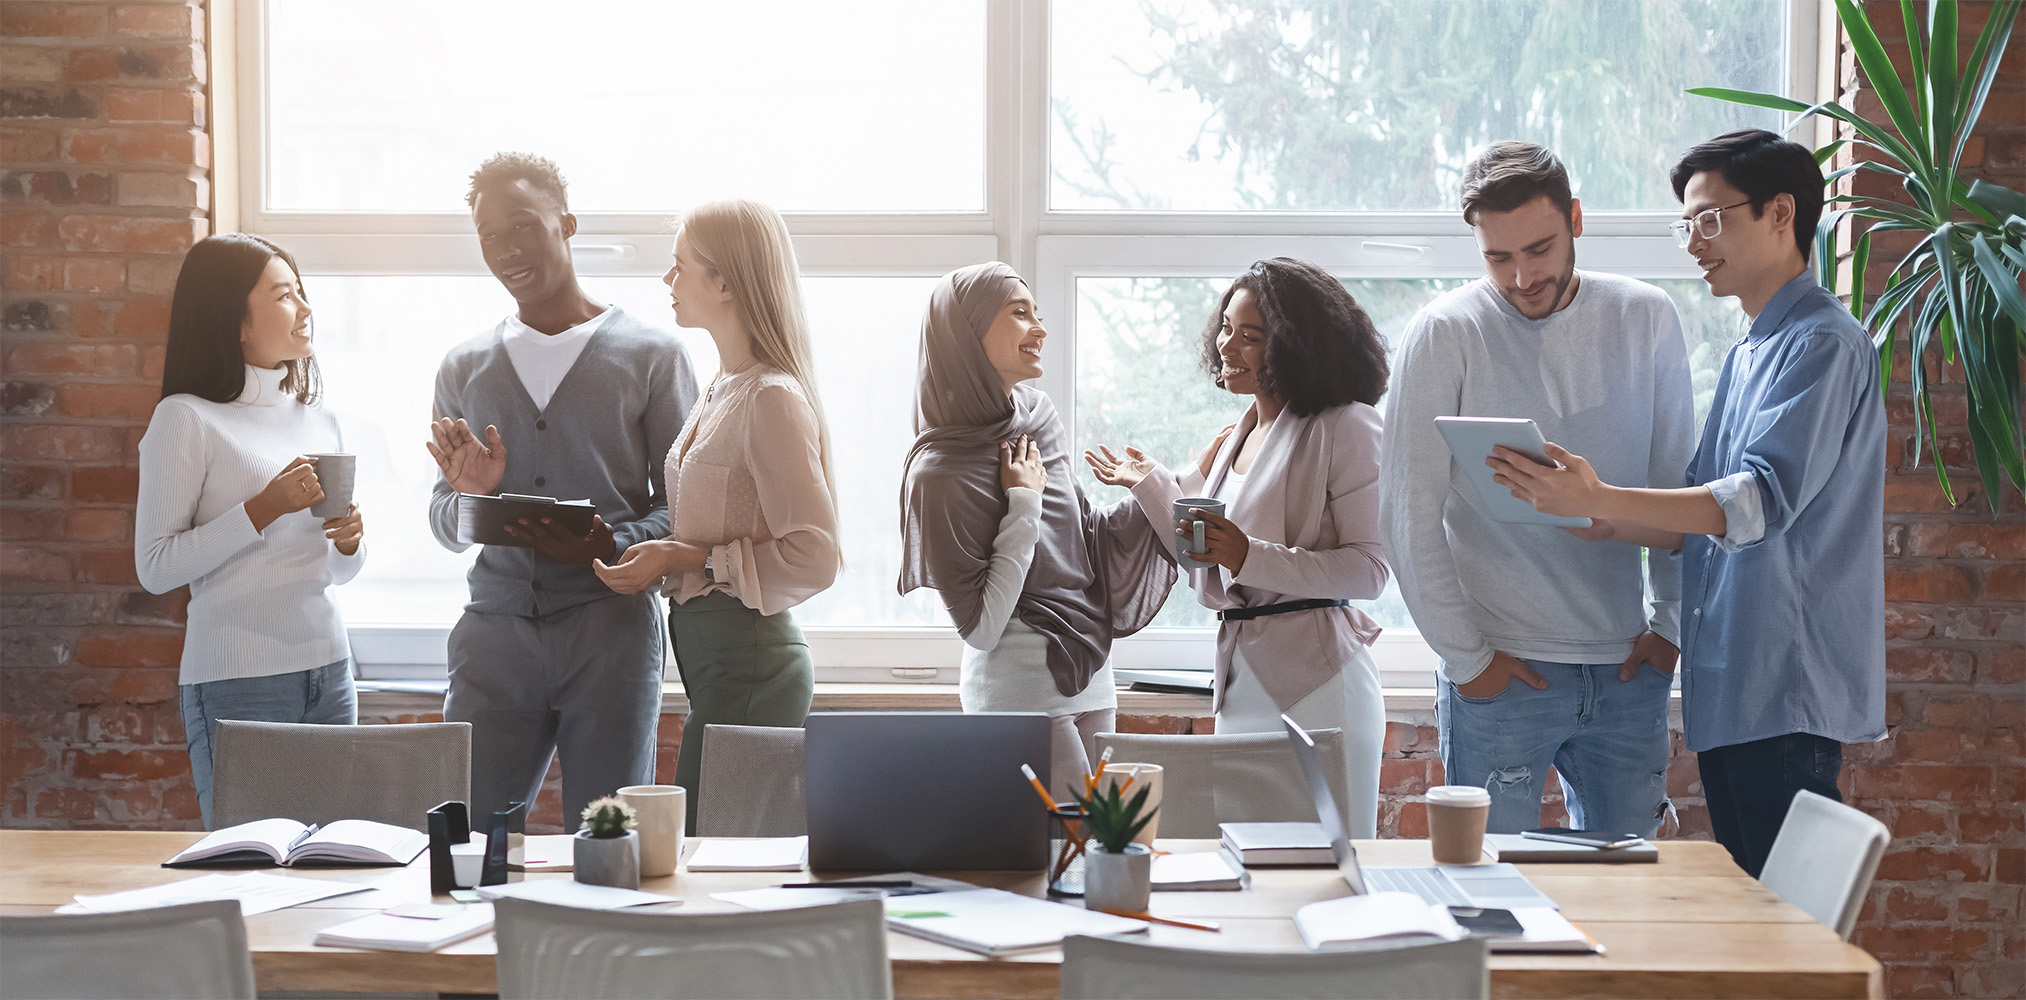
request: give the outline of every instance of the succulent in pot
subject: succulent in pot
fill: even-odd
[[[1146,808],[1150,787],[1142,787],[1129,798],[1125,798],[1126,782],[1087,792],[1076,800],[1085,813],[1084,824],[1091,843],[1085,866],[1085,907],[1093,910],[1144,912],[1150,900],[1152,851],[1144,845],[1133,843],[1133,838],[1150,822],[1158,808]]]
[[[635,812],[632,807],[619,798],[609,796],[592,801],[583,811],[581,828],[573,840],[573,867],[575,880],[583,883],[633,889],[639,886],[639,845]]]

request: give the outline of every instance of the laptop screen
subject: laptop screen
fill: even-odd
[[[1354,848],[1351,844],[1335,799],[1326,779],[1317,748],[1311,737],[1287,715],[1282,714],[1281,718],[1299,766],[1310,791],[1321,826],[1330,840],[1334,858],[1353,895],[1366,895],[1367,889]]]

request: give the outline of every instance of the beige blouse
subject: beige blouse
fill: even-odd
[[[757,365],[719,381],[692,411],[665,463],[672,540],[711,547],[712,581],[701,572],[670,573],[663,592],[678,605],[711,591],[723,591],[765,615],[780,613],[827,589],[835,581],[840,559],[834,499],[823,471],[817,418],[798,381],[775,368]]]

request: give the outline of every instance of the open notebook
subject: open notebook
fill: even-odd
[[[165,862],[164,867],[225,866],[270,862],[280,865],[407,865],[428,846],[428,836],[416,830],[367,820],[352,819],[335,821],[321,828],[284,817],[250,822],[215,831]]]

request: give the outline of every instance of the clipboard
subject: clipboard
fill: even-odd
[[[457,520],[457,541],[461,544],[481,544],[520,547],[531,547],[529,543],[508,533],[504,527],[521,519],[549,518],[568,532],[580,536],[590,533],[596,509],[588,499],[561,501],[548,497],[502,493],[496,496],[462,494],[458,497]]]

